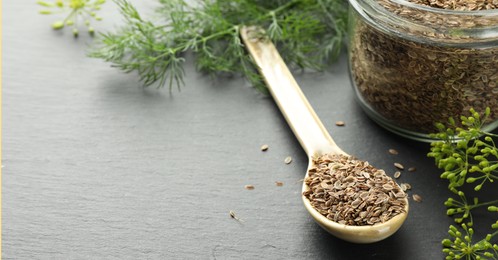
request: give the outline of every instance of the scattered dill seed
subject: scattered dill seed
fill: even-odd
[[[416,168],[415,167],[411,167],[407,169],[409,170],[407,171],[412,172],[416,171]]]
[[[283,182],[277,181],[275,182],[276,186],[283,186]]]
[[[343,121],[336,121],[335,125],[336,123],[336,126],[345,126],[345,122]]]
[[[290,164],[292,162],[292,158],[293,157],[290,156],[286,157],[284,161],[286,164]]]
[[[255,187],[252,185],[245,185],[244,188],[248,190],[253,190]]]
[[[267,144],[265,144],[261,146],[261,151],[267,151],[269,147]]]
[[[238,221],[242,222],[242,220],[236,216],[235,212],[231,210],[229,212],[230,217]]]
[[[394,149],[389,149],[388,152],[393,155],[397,155],[398,153],[398,151]]]
[[[396,179],[400,177],[401,176],[401,172],[400,171],[396,171],[394,174],[394,178],[396,178]]]
[[[422,197],[421,196],[417,194],[413,194],[412,197],[415,202],[421,202],[422,201]]]
[[[404,166],[402,164],[398,163],[394,163],[394,166],[399,169],[402,170],[404,169]]]

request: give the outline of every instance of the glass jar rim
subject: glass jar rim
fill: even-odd
[[[498,44],[498,9],[471,11],[452,10],[427,6],[420,4],[410,2],[407,0],[349,0],[350,6],[371,25],[387,33],[397,35],[401,37],[411,39],[418,42],[426,42],[436,44],[450,44],[459,45],[463,44],[469,47],[473,46],[481,48],[496,47]]]
[[[462,10],[458,10],[439,8],[418,4],[405,0],[387,0],[394,3],[414,9],[420,10],[437,14],[450,15],[458,15],[473,16],[477,16],[481,17],[486,16],[495,17],[493,16],[498,16],[498,9],[475,10],[468,10],[470,11]],[[376,0],[365,0],[368,1],[378,1]]]

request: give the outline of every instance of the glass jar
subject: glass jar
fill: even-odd
[[[436,8],[412,3],[405,0],[349,0],[349,64],[351,80],[360,104],[369,116],[382,126],[400,135],[413,139],[424,141],[432,141],[428,134],[436,132],[435,123],[446,123],[449,117],[457,119],[461,115],[469,115],[470,107],[483,114],[487,106],[491,109],[491,113],[484,126],[486,132],[498,127],[498,9],[475,11],[459,11]]]

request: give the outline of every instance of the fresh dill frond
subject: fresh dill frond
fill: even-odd
[[[241,75],[247,78],[254,86],[262,91],[266,91],[260,75],[240,39],[239,31],[242,26],[249,25],[260,26],[267,31],[266,37],[277,45],[282,56],[289,66],[302,69],[323,70],[329,62],[337,58],[343,46],[343,40],[346,32],[347,16],[347,3],[343,0],[298,0],[280,1],[244,0],[211,0],[205,1],[159,0],[160,6],[156,11],[162,18],[153,21],[142,18],[135,8],[126,0],[115,0],[126,23],[119,31],[103,34],[89,56],[104,59],[125,72],[137,72],[144,86],[156,85],[158,88],[168,84],[170,91],[175,84],[179,89],[183,84],[185,53],[192,52],[196,67],[199,71],[213,75]]]
[[[171,87],[175,81],[179,87],[182,82],[184,74],[183,66],[184,58],[180,55],[182,51],[180,47],[168,47],[168,45],[174,45],[171,35],[165,33],[164,29],[155,25],[155,24],[142,18],[136,9],[126,1],[116,1],[124,18],[126,19],[127,26],[117,33],[106,33],[102,34],[100,40],[102,45],[98,51],[94,51],[90,55],[113,63],[114,66],[126,72],[137,71],[144,86],[148,86],[158,82],[159,85],[169,84]]]

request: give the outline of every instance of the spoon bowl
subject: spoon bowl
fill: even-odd
[[[275,47],[271,41],[267,40],[264,30],[258,27],[242,27],[240,33],[246,48],[257,66],[270,92],[296,137],[309,158],[309,162],[305,177],[308,177],[308,172],[313,166],[313,157],[327,154],[344,155],[348,156],[334,141],[312,108]],[[404,211],[384,222],[372,225],[360,226],[347,225],[332,221],[315,210],[308,199],[303,194],[302,197],[305,207],[312,217],[320,226],[333,235],[343,240],[355,243],[373,243],[384,239],[395,233],[401,226],[407,217],[409,208],[407,197],[404,198],[405,204]],[[303,181],[302,194],[310,188]]]
[[[402,225],[408,216],[408,201],[405,197],[405,211],[393,217],[386,222],[373,225],[357,226],[346,225],[335,222],[327,218],[314,209],[309,200],[303,195],[301,196],[305,207],[314,220],[325,230],[336,237],[349,242],[363,244],[381,241],[395,233]],[[310,188],[303,182],[302,194],[303,193]],[[305,178],[308,177],[308,172],[312,166],[312,160],[311,158]]]

